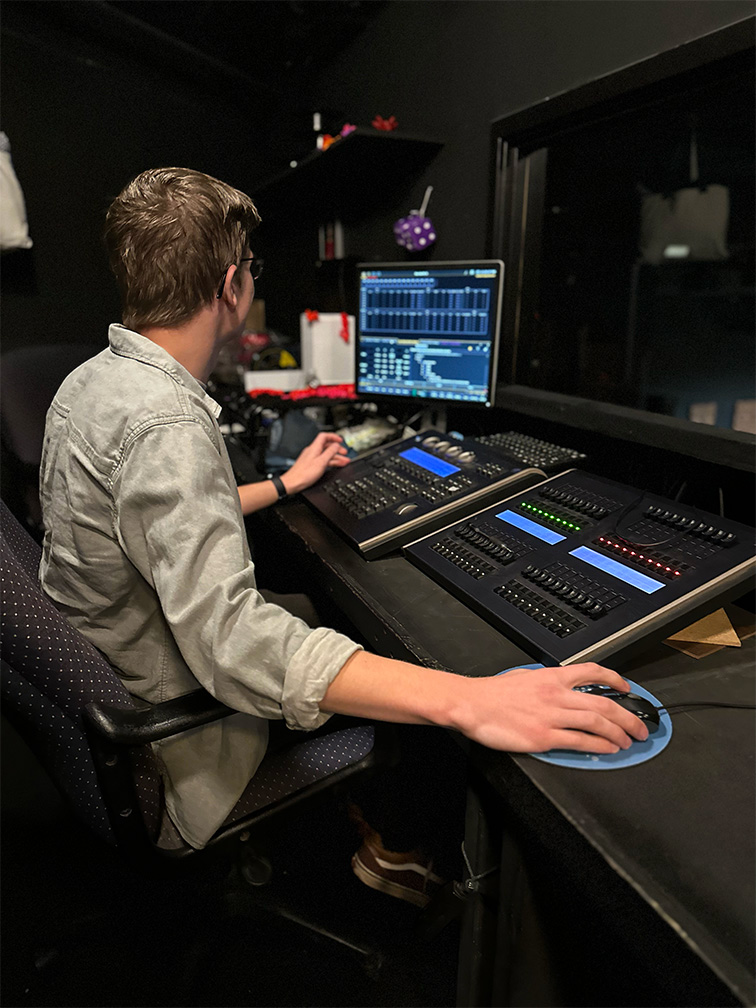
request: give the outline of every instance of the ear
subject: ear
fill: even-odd
[[[226,302],[230,307],[235,308],[238,300],[238,289],[234,284],[234,280],[238,267],[234,264],[227,269],[222,287],[218,299]]]

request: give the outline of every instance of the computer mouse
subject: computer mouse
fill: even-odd
[[[653,703],[635,694],[622,692],[601,684],[590,684],[574,687],[575,691],[604,696],[612,700],[645,722],[650,732],[656,731],[660,723],[659,710]]]

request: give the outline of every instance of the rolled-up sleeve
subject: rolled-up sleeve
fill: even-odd
[[[271,719],[284,718],[291,728],[314,729],[330,716],[320,711],[319,703],[343,664],[360,646],[345,636],[327,628],[314,629],[279,606],[266,602],[258,592],[236,488],[229,468],[202,422],[193,418],[152,422],[131,438],[113,474],[114,531],[129,560],[152,589],[180,653],[198,682],[220,700],[236,710]]]

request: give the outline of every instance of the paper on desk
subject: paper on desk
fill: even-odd
[[[713,653],[725,646],[739,647],[742,641],[756,634],[756,628],[753,615],[731,604],[726,611],[721,609],[673,635],[666,639],[666,644],[694,658],[701,658]]]
[[[734,629],[724,609],[720,609],[684,629],[670,636],[668,640],[679,640],[707,644],[717,644],[727,646],[740,646],[740,639]]]

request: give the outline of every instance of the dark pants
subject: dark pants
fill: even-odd
[[[395,767],[383,770],[368,782],[355,785],[352,796],[369,825],[380,834],[385,849],[405,853],[417,849],[433,856],[437,873],[447,877],[461,878],[461,846],[464,828],[465,792],[465,759],[462,751],[446,731],[431,725],[398,725],[402,757]],[[287,609],[313,626],[320,624],[309,597],[302,595],[279,595],[263,590],[266,599]],[[304,741],[305,733],[288,730],[283,722],[270,722],[269,752]],[[322,735],[356,723],[353,719],[335,715],[314,734]]]
[[[433,856],[436,873],[446,877],[461,878],[461,844],[463,839],[466,783],[464,754],[445,730],[431,726],[417,725],[398,725],[402,757],[396,766],[384,770],[368,781],[354,786],[350,797],[360,809],[366,822],[381,836],[384,848],[392,851],[406,852],[418,849]],[[270,722],[269,753],[302,741],[311,734],[323,735],[355,723],[352,719],[336,715],[313,734],[289,730],[283,722]]]

